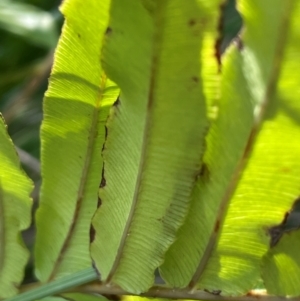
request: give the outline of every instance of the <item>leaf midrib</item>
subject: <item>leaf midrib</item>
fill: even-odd
[[[93,158],[94,146],[97,140],[97,125],[99,121],[99,112],[101,108],[101,104],[103,97],[103,93],[106,85],[107,79],[106,75],[102,73],[99,92],[99,96],[97,99],[93,112],[91,125],[90,129],[89,140],[87,148],[87,152],[85,157],[85,161],[83,167],[77,195],[76,200],[76,204],[75,211],[73,215],[73,218],[64,242],[61,248],[58,256],[53,266],[52,272],[48,278],[48,282],[49,281],[53,280],[60,265],[63,260],[64,254],[67,250],[70,242],[73,236],[73,233],[76,227],[78,218],[80,213],[81,204],[84,197],[86,184],[87,179],[91,165],[91,159]]]
[[[141,184],[142,176],[145,164],[145,160],[147,151],[148,139],[149,135],[148,134],[150,127],[150,118],[154,99],[153,94],[154,88],[156,84],[156,76],[159,65],[159,53],[158,49],[163,37],[163,24],[162,20],[158,20],[157,15],[160,9],[159,6],[167,5],[165,3],[163,4],[158,4],[153,15],[154,29],[152,52],[149,87],[148,100],[146,108],[146,118],[143,132],[141,152],[134,194],[132,200],[132,204],[120,242],[117,254],[114,262],[106,281],[106,283],[110,283],[114,275],[117,270],[122,257],[128,234],[137,206],[139,193]]]
[[[205,270],[217,241],[218,241],[231,198],[237,187],[244,170],[246,167],[257,136],[261,128],[268,107],[271,101],[272,95],[276,90],[276,84],[278,80],[284,50],[285,46],[286,34],[289,24],[290,18],[289,18],[292,7],[292,3],[289,1],[285,1],[286,7],[284,11],[278,37],[277,46],[275,52],[272,68],[271,75],[266,90],[264,98],[260,106],[259,113],[254,118],[254,123],[242,156],[234,172],[230,182],[225,192],[219,207],[215,222],[214,227],[198,266],[188,286],[192,292],[195,290],[198,282]]]

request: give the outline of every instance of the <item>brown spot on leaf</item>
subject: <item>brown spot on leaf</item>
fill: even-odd
[[[106,186],[106,180],[103,174],[100,184],[100,186],[98,187],[102,188]]]
[[[112,32],[113,31],[111,27],[107,27],[106,32],[105,30],[105,35],[110,35]]]
[[[268,229],[268,233],[270,236],[270,246],[271,248],[277,245],[278,241],[279,242],[283,235],[292,231],[300,228],[300,197],[298,197],[294,202],[292,207],[290,211],[286,212],[284,215],[283,221],[278,225],[273,226]]]
[[[198,177],[196,178],[201,177],[205,180],[208,180],[209,178],[210,172],[208,167],[206,163],[203,163],[199,172],[197,176]]]
[[[81,38],[81,36],[78,32],[77,34],[78,38]]]
[[[106,185],[105,173],[104,175],[105,171],[104,171],[105,167],[104,169],[105,165],[103,162],[102,172],[101,181],[99,187],[100,188],[102,188],[106,186]]]
[[[198,83],[199,82],[199,78],[197,76],[193,76],[192,79],[193,82]]]
[[[292,170],[288,167],[281,167],[280,170],[281,173],[290,173],[291,171]]]
[[[221,62],[221,55],[222,55],[221,51],[221,47],[223,35],[224,20],[225,14],[226,1],[222,3],[221,3],[219,8],[220,10],[218,24],[217,28],[218,34],[218,38],[216,39],[215,46],[215,54],[216,60],[217,58],[219,72],[221,72],[222,65]]]
[[[106,124],[105,127],[105,141],[107,139],[108,131]]]
[[[220,295],[222,291],[220,290],[216,290],[218,289],[214,290],[210,290],[212,291],[205,289],[204,290],[205,292],[215,295]]]
[[[94,241],[96,232],[92,224],[91,223],[90,230],[90,243],[92,243]]]
[[[102,201],[100,197],[98,196],[97,208],[98,208],[102,205]]]
[[[113,104],[114,107],[116,107],[120,105],[121,103],[119,96]]]
[[[193,18],[188,21],[188,25],[192,27],[193,26],[196,24],[196,20]]]
[[[220,222],[218,219],[215,224],[214,231],[215,232],[217,233],[219,230],[220,226]]]
[[[107,126],[105,124],[105,131],[104,136],[105,134],[105,140],[102,147],[102,154],[105,149],[105,143],[107,138],[108,132]]]

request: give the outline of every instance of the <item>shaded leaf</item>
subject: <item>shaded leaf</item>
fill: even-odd
[[[300,108],[299,99],[300,95],[299,86],[300,79],[299,70],[300,66],[298,44],[300,33],[300,4],[296,1],[290,1],[285,4],[290,6],[290,14],[286,16],[286,21],[289,29],[285,31],[286,45],[284,49],[284,59],[281,63],[281,67],[275,99],[276,101],[273,109],[271,118],[277,122],[277,131],[274,137],[277,143],[274,146],[280,155],[275,165],[277,175],[282,177],[275,185],[282,188],[275,197],[269,195],[273,202],[272,206],[278,213],[278,218],[271,226],[281,223],[286,212],[292,207],[292,203],[299,197],[300,169],[300,164],[299,160],[300,148],[299,142],[300,138]],[[299,266],[299,231],[289,231],[295,229],[295,219],[299,219],[295,212],[287,217],[283,230],[288,231],[274,244],[269,249],[265,256],[263,263],[263,279],[267,289],[270,294],[296,296],[300,295],[299,285],[300,281]],[[299,205],[296,201],[293,206],[293,209],[299,209]]]
[[[280,296],[299,296],[300,292],[299,288],[300,274],[300,259],[299,255],[300,243],[300,231],[291,231],[283,234],[282,238],[277,245],[270,249],[268,253],[264,256],[262,264],[263,266],[263,271],[262,275],[265,285],[268,290],[268,293]]]
[[[202,44],[202,29],[207,21],[201,14],[201,5],[196,1],[122,1],[112,1],[111,17],[103,51],[103,63],[108,74],[121,88],[120,100],[113,110],[108,123],[108,134],[104,151],[104,176],[106,185],[101,188],[99,193],[102,203],[93,220],[96,236],[91,248],[93,258],[102,278],[108,283],[117,284],[129,292],[139,293],[146,290],[152,285],[154,278],[154,270],[162,263],[165,252],[175,239],[176,231],[183,222],[188,208],[191,191],[200,169],[207,124],[199,55]]]
[[[250,95],[241,69],[242,59],[238,50],[234,45],[228,52],[226,57],[223,61],[222,74],[221,97],[217,104],[219,115],[213,124],[207,137],[207,149],[205,154],[203,171],[193,191],[191,207],[185,223],[178,233],[178,238],[166,255],[165,261],[161,268],[161,273],[164,279],[173,286],[178,287],[195,286],[199,280],[198,273],[206,269],[206,262],[211,255],[212,249],[206,250],[211,238],[219,232],[217,221],[226,208],[224,201],[227,196],[230,183],[244,151],[253,121],[252,114],[252,106],[250,102]],[[215,286],[211,290],[220,289],[214,278]]]
[[[237,46],[242,54],[234,55],[229,50],[223,59],[225,64],[222,76],[222,91],[218,119],[212,127],[208,137],[208,145],[204,160],[210,163],[196,187],[194,193],[194,200],[186,223],[179,232],[179,238],[167,255],[166,261],[162,268],[163,274],[169,283],[179,286],[185,286],[189,283],[191,289],[198,288],[227,295],[236,295],[243,294],[254,287],[260,277],[260,262],[268,246],[267,227],[282,220],[282,213],[290,207],[292,202],[299,193],[299,184],[300,165],[296,162],[299,155],[299,127],[283,113],[280,107],[276,87],[281,64],[284,60],[283,51],[286,46],[285,36],[288,29],[288,22],[292,9],[292,1],[281,2],[267,1],[245,1],[240,3],[246,27],[244,36]],[[249,100],[255,105],[254,122],[251,122],[251,108]],[[289,101],[281,99],[284,105]],[[227,99],[228,107],[223,107]],[[268,43],[263,42],[268,36]],[[175,249],[176,245],[180,253]]]
[[[10,297],[16,294],[18,290],[18,286],[23,278],[25,266],[29,257],[29,253],[24,246],[21,237],[20,232],[29,227],[31,220],[31,200],[29,196],[32,189],[32,183],[25,175],[21,169],[19,160],[16,152],[13,146],[12,142],[7,133],[4,121],[0,114],[0,160],[1,164],[0,173],[0,298],[5,298]]]

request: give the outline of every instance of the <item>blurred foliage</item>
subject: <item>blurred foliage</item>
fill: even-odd
[[[58,9],[59,1],[30,0],[26,1],[6,0],[2,0],[0,6],[0,109],[8,125],[9,132],[15,144],[37,158],[39,157],[39,128],[42,117],[42,100],[44,92],[47,86],[47,79],[51,65],[53,51],[56,45],[59,35],[62,22],[62,17],[59,13]]]
[[[58,9],[60,1],[36,0],[0,0],[0,110],[6,121],[9,133],[17,147],[23,150],[20,157],[25,170],[35,183],[35,189],[32,194],[34,202],[34,210],[37,206],[40,181],[39,162],[38,164],[40,144],[39,137],[39,130],[42,118],[42,99],[48,83],[48,78],[52,63],[54,49],[59,37],[63,19]],[[31,250],[34,242],[34,224],[24,234],[25,243]],[[33,276],[31,260],[26,270],[25,282],[31,282]]]

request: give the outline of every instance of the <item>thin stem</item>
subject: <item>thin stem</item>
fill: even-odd
[[[256,290],[250,291],[247,295],[234,297],[223,296],[216,294],[211,293],[204,291],[195,291],[192,293],[187,289],[174,289],[161,286],[155,286],[149,289],[149,291],[140,295],[131,294],[125,291],[118,287],[110,286],[100,283],[92,283],[77,288],[71,291],[74,292],[78,292],[91,294],[110,295],[132,295],[144,297],[159,298],[173,299],[177,299],[204,300],[210,301],[208,300],[237,301],[257,301],[258,299],[262,301],[300,301],[300,297],[290,297],[292,298],[267,295],[265,290]]]
[[[89,283],[99,278],[99,276],[93,268],[89,268],[79,272],[51,282],[44,284],[34,284],[21,288],[22,293],[18,295],[8,299],[5,301],[33,301],[38,300],[42,298],[59,294],[63,293],[84,284]]]

